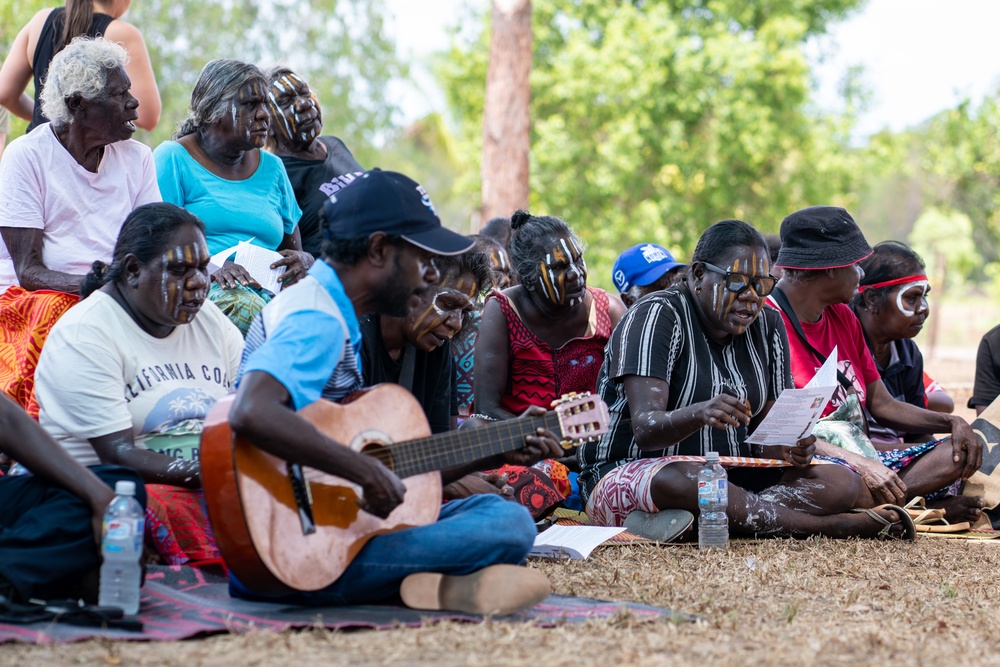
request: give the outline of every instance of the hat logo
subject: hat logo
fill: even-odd
[[[437,215],[433,204],[429,196],[429,195],[423,187],[418,184],[416,188],[421,195],[421,203],[429,209],[433,214]]]
[[[620,291],[627,291],[629,286],[627,279],[623,270],[619,269],[620,270],[615,271],[613,277],[614,282],[618,285]]]
[[[647,263],[652,264],[658,262],[663,261],[668,259],[665,253],[659,248],[651,244],[646,244],[640,249],[644,259]]]

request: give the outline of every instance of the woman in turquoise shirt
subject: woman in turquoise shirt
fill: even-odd
[[[163,142],[154,152],[157,176],[163,200],[188,209],[205,222],[208,248],[213,255],[244,241],[278,252],[284,257],[272,264],[272,268],[287,267],[281,280],[284,287],[303,277],[314,259],[302,249],[297,224],[301,214],[283,164],[275,156],[260,150],[267,135],[269,116],[265,106],[267,82],[260,70],[252,64],[223,59],[209,62],[202,71],[192,93],[189,115],[171,141]],[[239,264],[229,261],[213,275],[209,296],[245,334],[250,323],[272,296]]]

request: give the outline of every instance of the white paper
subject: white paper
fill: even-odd
[[[837,387],[837,350],[835,347],[829,357],[806,386],[800,389],[785,389],[778,397],[768,414],[755,431],[746,441],[751,444],[792,446],[800,439],[809,436]]]
[[[276,295],[281,289],[280,277],[287,268],[283,266],[276,269],[270,269],[271,264],[283,258],[281,254],[252,244],[253,238],[238,244],[217,253],[210,258],[209,272],[211,276],[221,268],[226,261],[235,253],[234,263],[241,265],[262,287]]]
[[[547,558],[557,558],[568,557],[572,559],[586,559],[596,547],[618,534],[625,531],[625,527],[572,526],[554,525],[537,536],[529,556]]]
[[[837,376],[838,352],[838,348],[834,347],[832,351],[824,363],[816,372],[814,376],[804,388],[810,388],[832,386],[836,387],[839,382]]]

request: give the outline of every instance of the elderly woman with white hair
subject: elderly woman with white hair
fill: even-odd
[[[129,58],[123,46],[101,39],[80,38],[58,53],[52,60],[41,102],[49,121],[8,145],[0,169],[0,337],[5,354],[0,355],[0,388],[32,413],[38,414],[33,395],[33,373],[42,342],[57,318],[76,301],[81,282],[95,260],[109,261],[123,220],[136,206],[161,200],[150,149],[131,138],[136,129],[138,100],[130,93],[131,84],[125,68]]]
[[[205,223],[208,248],[212,256],[245,241],[283,255],[271,268],[286,267],[281,279],[284,287],[304,277],[314,257],[303,251],[298,223],[302,214],[281,159],[261,150],[268,135],[270,118],[266,107],[268,82],[257,66],[234,60],[221,59],[209,62],[203,69],[192,92],[189,114],[171,141],[163,142],[154,152],[158,181],[164,200],[190,210]],[[229,260],[213,275],[209,298],[246,334],[251,322],[273,295],[262,287],[244,267]]]

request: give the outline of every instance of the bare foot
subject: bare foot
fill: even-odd
[[[982,515],[983,501],[981,497],[973,496],[950,496],[926,503],[929,508],[940,508],[945,510],[945,519],[950,523],[957,523],[965,521],[974,522]]]

